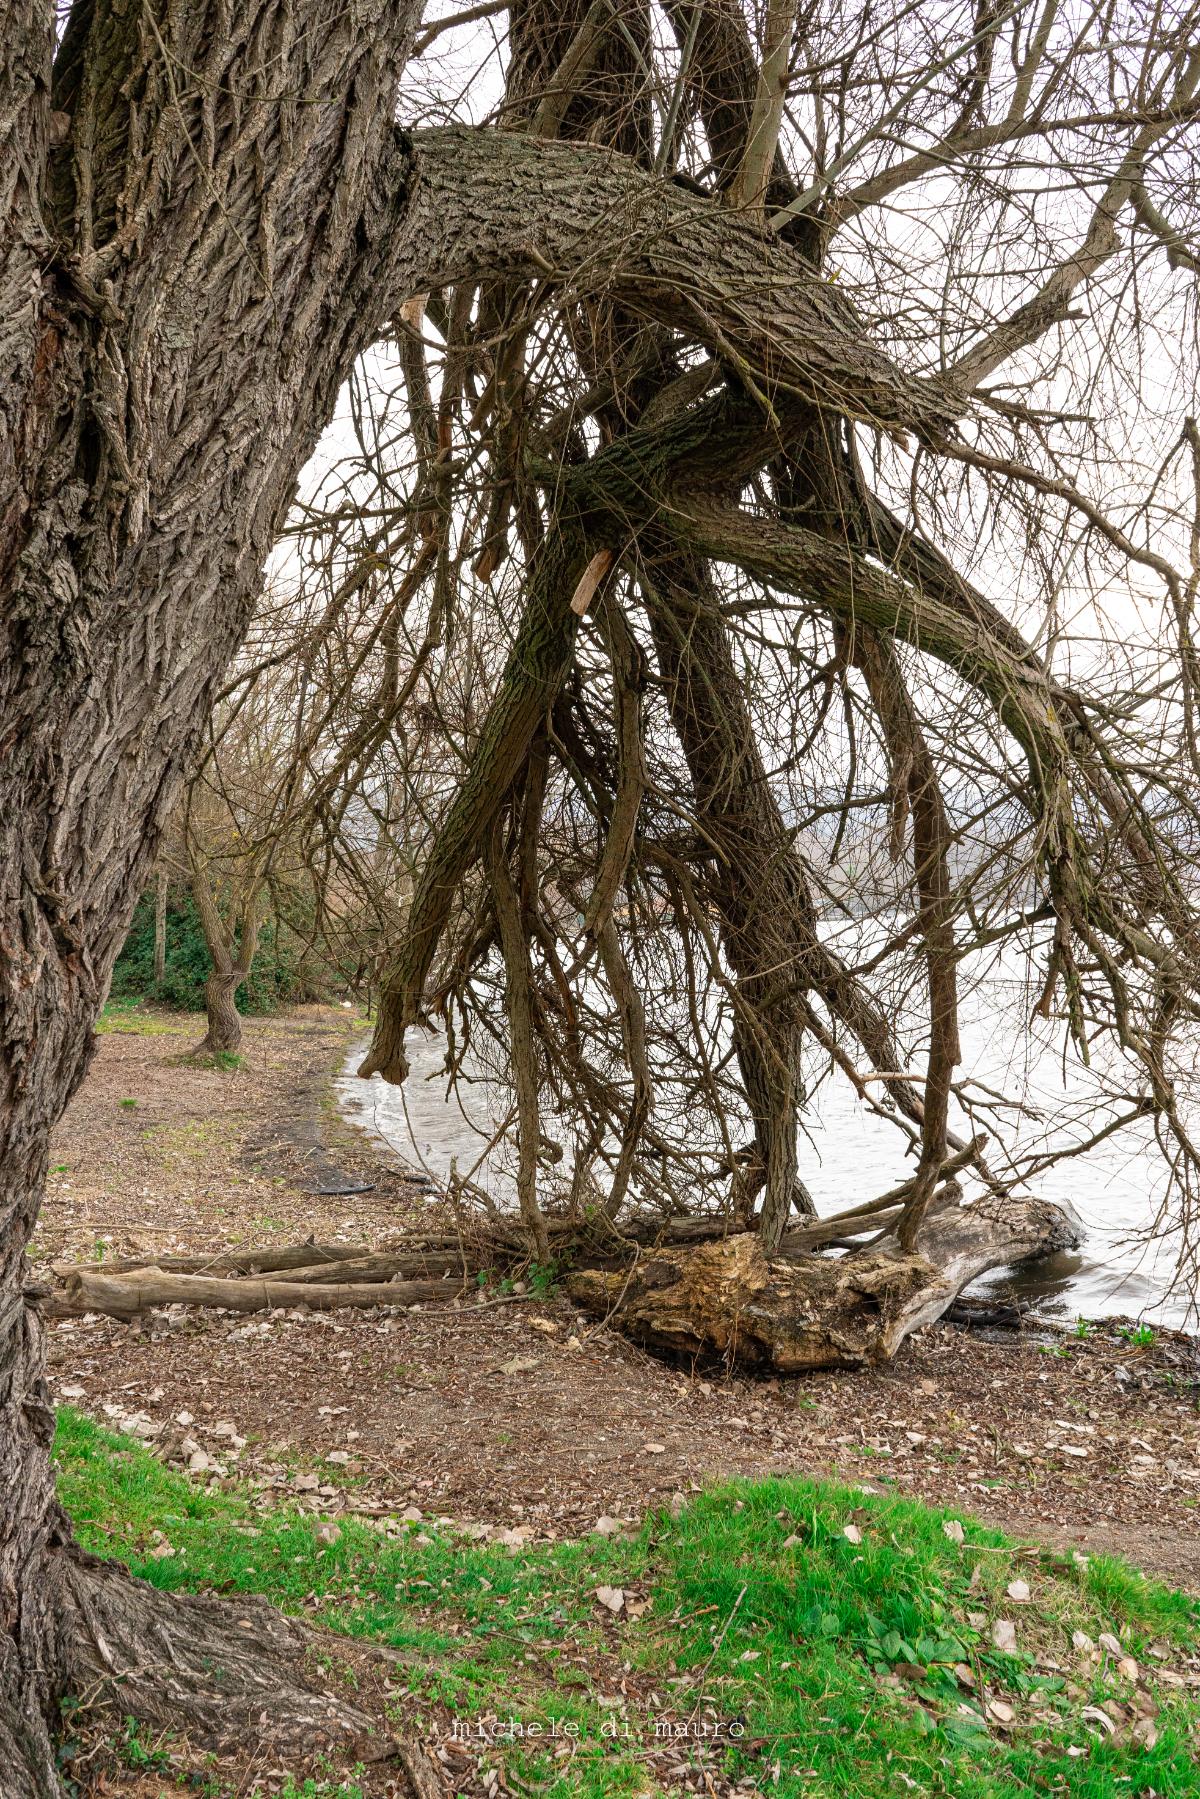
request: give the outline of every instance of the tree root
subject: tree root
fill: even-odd
[[[221,1753],[252,1745],[295,1757],[339,1750],[360,1760],[382,1760],[397,1748],[366,1713],[305,1679],[308,1642],[305,1633],[258,1596],[226,1601],[207,1595],[166,1593],[129,1574],[127,1569],[72,1548],[62,1553],[61,1581],[69,1688],[86,1706],[107,1705],[150,1726],[183,1735],[196,1747]]]

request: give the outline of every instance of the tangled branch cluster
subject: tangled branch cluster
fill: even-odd
[[[407,1032],[434,1017],[447,1023],[452,1077],[495,1057],[510,1072],[520,1207],[534,1245],[547,1244],[539,1197],[557,1162],[549,1117],[572,1121],[572,1195],[616,1217],[627,1204],[729,1212],[777,1245],[792,1214],[814,1210],[796,1154],[826,1080],[843,1081],[899,1130],[914,1162],[902,1184],[843,1228],[851,1236],[895,1216],[909,1245],[931,1200],[952,1179],[1004,1194],[1114,1131],[1152,1120],[1171,1173],[1173,1216],[1190,1225],[1200,1158],[1185,1102],[1200,971],[1194,872],[1200,790],[1193,611],[1200,572],[1200,434],[1188,413],[1195,326],[1197,15],[1190,9],[1024,4],[868,9],[714,0],[574,0],[564,7],[522,0],[495,36],[480,7],[425,28],[428,110],[462,116],[443,96],[459,77],[495,100],[483,127],[410,121],[421,286],[353,385],[343,457],[295,517],[275,596],[226,704],[267,674],[288,627],[310,856],[327,870],[334,925],[380,973],[379,1018],[362,1073],[405,1079]],[[1023,1005],[1091,1065],[1103,1102],[1071,1140],[1029,1150],[1012,1133],[1020,1099],[962,1078],[959,987],[1002,953],[1031,971]],[[478,239],[443,241],[440,193],[468,179],[478,204]]]

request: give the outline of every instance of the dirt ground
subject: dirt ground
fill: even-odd
[[[211,1462],[195,1478],[251,1480],[266,1506],[285,1496],[327,1513],[416,1508],[490,1531],[543,1540],[582,1533],[603,1516],[629,1519],[701,1483],[744,1474],[834,1473],[863,1484],[883,1479],[1036,1540],[1120,1553],[1177,1585],[1200,1593],[1200,1356],[1191,1340],[1166,1337],[1136,1348],[1106,1327],[1077,1340],[1029,1329],[992,1338],[943,1325],[923,1331],[886,1370],[754,1382],[668,1368],[575,1312],[566,1300],[519,1295],[497,1301],[330,1314],[157,1313],[141,1328],[104,1319],[63,1321],[50,1328],[55,1392],[103,1420],[141,1432],[171,1460],[186,1460],[198,1442]],[[330,1087],[356,1026],[344,1010],[306,1007],[281,1018],[247,1022],[244,1066],[231,1072],[178,1065],[177,1058],[200,1034],[197,1022],[162,1016],[156,1035],[109,1033],[57,1136],[38,1252],[57,1259],[291,1243],[309,1237],[377,1246],[429,1211],[424,1188],[336,1113]],[[371,1182],[372,1192],[337,1198],[315,1188]]]

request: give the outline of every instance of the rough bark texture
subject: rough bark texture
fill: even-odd
[[[627,158],[599,145],[553,144],[453,126],[416,132],[412,138],[417,174],[411,210],[413,291],[449,285],[477,274],[488,259],[495,277],[516,280],[552,275],[581,294],[620,295],[621,304],[642,317],[681,329],[717,354],[733,355],[738,372],[771,396],[794,395],[888,429],[941,437],[963,410],[963,399],[936,379],[909,376],[869,341],[844,297],[754,224],[633,166]],[[470,227],[461,220],[464,188],[475,202]]]
[[[161,1730],[185,1734],[192,1747],[218,1752],[236,1750],[251,1741],[278,1759],[327,1752],[370,1762],[392,1752],[394,1745],[365,1714],[323,1689],[306,1634],[259,1597],[243,1596],[232,1603],[206,1595],[164,1594],[117,1566],[73,1550],[63,1556],[60,1571],[64,1610],[71,1624],[66,1650],[71,1688],[94,1706],[110,1704],[121,1716],[132,1715]]]
[[[729,1363],[790,1374],[823,1368],[871,1366],[891,1358],[914,1329],[941,1316],[968,1283],[993,1267],[1037,1258],[1079,1244],[1079,1228],[1065,1212],[1047,1202],[986,1199],[964,1209],[952,1201],[926,1213],[914,1252],[904,1252],[891,1234],[876,1246],[838,1259],[808,1254],[798,1260],[769,1259],[758,1234],[741,1234],[695,1248],[649,1252],[630,1272],[583,1271],[567,1283],[572,1297],[589,1311],[607,1318],[644,1345],[690,1357],[721,1356]]]
[[[73,10],[52,69],[51,8],[29,4],[9,13],[0,56],[0,763],[0,1471],[0,1755],[6,1799],[61,1792],[50,1732],[68,1667],[40,1327],[24,1293],[24,1251],[40,1201],[50,1129],[85,1072],[114,954],[151,867],[173,791],[224,664],[244,629],[283,510],[350,365],[392,305],[397,248],[393,224],[407,194],[412,156],[390,121],[410,8],[309,3],[298,18],[199,5],[156,18],[151,8],[118,9],[102,3]],[[51,107],[63,141],[49,151]]]

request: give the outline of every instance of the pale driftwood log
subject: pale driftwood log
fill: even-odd
[[[368,1253],[337,1263],[333,1273],[338,1284],[348,1283],[391,1282],[401,1277],[431,1278],[445,1274],[463,1274],[462,1254],[417,1249],[408,1251],[384,1251]],[[288,1283],[322,1284],[330,1279],[331,1270],[327,1264],[315,1263],[289,1270]]]
[[[572,1298],[594,1315],[603,1316],[645,1346],[690,1356],[719,1355],[732,1363],[790,1373],[834,1367],[864,1367],[889,1360],[913,1330],[940,1317],[964,1288],[989,1268],[1031,1260],[1078,1245],[1082,1235],[1076,1219],[1047,1201],[988,1198],[964,1208],[951,1201],[930,1212],[922,1226],[916,1253],[904,1254],[891,1233],[876,1247],[840,1258],[813,1255],[800,1259],[767,1259],[758,1236],[745,1233],[690,1249],[655,1249],[629,1271],[582,1271],[567,1282]]]
[[[465,1290],[461,1281],[435,1279],[354,1283],[306,1283],[253,1278],[227,1279],[168,1273],[152,1266],[124,1276],[82,1270],[71,1274],[44,1302],[44,1313],[51,1317],[69,1317],[91,1312],[129,1319],[151,1308],[177,1304],[199,1305],[243,1312],[304,1306],[316,1311],[342,1307],[403,1306],[457,1298]]]
[[[338,1245],[310,1242],[282,1247],[263,1247],[203,1254],[157,1255],[152,1253],[106,1261],[95,1270],[110,1275],[124,1274],[153,1266],[163,1271],[194,1274],[243,1274],[285,1271],[332,1263],[340,1265],[357,1257],[360,1247],[350,1244]],[[62,1260],[50,1264],[51,1272],[61,1278],[82,1271],[78,1260]]]

